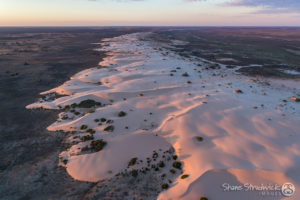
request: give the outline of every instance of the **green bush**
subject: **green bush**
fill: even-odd
[[[200,197],[200,200],[208,200],[208,198],[204,197]]]

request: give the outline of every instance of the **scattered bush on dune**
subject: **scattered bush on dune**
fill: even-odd
[[[177,155],[173,155],[173,159],[176,160],[177,160],[178,156]]]
[[[190,75],[186,72],[185,72],[181,75],[184,77],[188,77]]]
[[[92,140],[95,138],[91,135],[85,135],[87,136],[83,136],[81,139],[83,142],[91,140]]]
[[[200,136],[196,136],[195,139],[199,142],[203,141],[203,138]]]
[[[172,165],[174,168],[181,169],[182,164],[181,163],[181,162],[176,161],[172,163],[174,164]]]
[[[90,108],[96,106],[101,106],[101,103],[99,102],[94,101],[94,100],[89,99],[87,100],[81,101],[78,105],[79,108]]]
[[[189,177],[189,175],[185,174],[186,175],[182,175],[181,178],[181,179],[185,179]]]
[[[127,115],[127,113],[123,111],[121,111],[118,113],[118,117],[123,117]]]
[[[169,187],[170,186],[166,183],[165,183],[161,185],[162,189],[168,189]]]
[[[131,158],[131,159],[128,164],[128,166],[132,166],[136,164],[137,158],[135,157],[136,158]]]
[[[86,125],[81,125],[80,129],[83,130],[88,128],[88,126]]]
[[[243,91],[241,90],[235,90],[234,93],[239,94],[243,93]]]
[[[101,151],[107,143],[106,141],[105,143],[105,141],[101,139],[99,140],[92,141],[90,145],[92,146],[90,147],[96,151]]]
[[[114,126],[111,125],[111,126],[106,127],[104,130],[104,131],[109,132],[113,132],[114,130]]]
[[[92,129],[87,129],[89,130],[85,131],[91,134],[94,134],[96,131]]]
[[[163,168],[164,166],[165,168],[165,163],[162,161],[159,163],[159,167]]]

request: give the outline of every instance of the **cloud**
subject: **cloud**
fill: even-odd
[[[261,13],[265,14],[276,13],[300,13],[300,0],[233,0],[225,3],[224,5],[229,6],[240,6],[251,7],[255,7],[260,8],[254,13]]]

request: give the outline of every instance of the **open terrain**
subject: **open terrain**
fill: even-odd
[[[226,192],[224,183],[231,185],[281,185],[287,182],[293,183],[296,188],[300,187],[299,145],[300,139],[298,122],[300,118],[299,57],[295,56],[299,47],[299,29],[231,28],[185,28],[179,27],[157,28],[93,28],[10,30],[4,29],[0,35],[2,46],[0,58],[1,76],[1,111],[6,114],[1,118],[0,192],[4,199],[77,199],[199,199],[204,196],[209,199],[299,199],[298,190],[292,197],[287,198],[278,190],[266,194],[258,190],[250,191]]]

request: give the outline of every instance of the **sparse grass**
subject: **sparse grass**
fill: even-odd
[[[105,143],[105,141],[101,139],[99,140],[92,141],[90,145],[92,146],[90,147],[96,151],[101,151],[107,143],[106,141]]]
[[[131,159],[128,164],[128,166],[132,166],[136,164],[137,158],[135,157],[136,158],[131,158]]]

